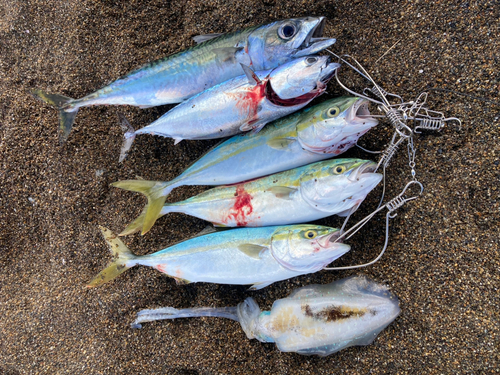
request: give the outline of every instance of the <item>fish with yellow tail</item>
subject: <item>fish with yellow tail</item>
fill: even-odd
[[[113,255],[112,262],[89,283],[89,287],[100,285],[113,279],[128,269],[137,265],[150,266],[176,279],[179,283],[202,282],[242,285],[252,285],[252,289],[260,289],[275,282],[321,270],[333,261],[349,251],[350,246],[336,241],[341,233],[338,229],[315,225],[294,225],[257,228],[242,228],[205,234],[190,239],[149,255],[138,256],[133,254],[119,238],[109,230],[101,227],[102,233]]]
[[[211,222],[216,226],[227,227],[251,227],[293,224],[309,222],[333,215],[346,216],[356,210],[372,189],[374,189],[382,179],[382,174],[376,172],[377,164],[369,160],[353,159],[330,159],[238,184],[213,188],[183,201],[164,204],[155,219],[169,213],[176,212],[187,214]],[[126,235],[142,230],[143,234],[149,228],[145,225],[149,211],[149,202],[142,212],[120,235]]]

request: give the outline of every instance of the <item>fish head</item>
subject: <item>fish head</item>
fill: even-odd
[[[329,56],[307,56],[299,58],[293,60],[274,69],[269,75],[269,82],[274,92],[279,98],[284,100],[297,98],[308,94],[311,96],[310,100],[324,92],[327,83],[333,77],[335,70],[339,68],[340,64],[336,63],[332,63]]]
[[[325,49],[334,44],[336,40],[331,38],[324,38],[323,33],[325,25],[325,17],[304,17],[278,21],[260,27],[253,31],[248,40],[248,51],[255,70],[266,70],[271,69],[283,64],[293,58],[314,54]]]
[[[310,167],[300,178],[300,191],[301,197],[315,209],[333,214],[340,214],[347,210],[358,207],[368,194],[381,180],[383,176],[375,172],[378,165],[372,161],[356,159],[334,159],[312,164]]]
[[[344,151],[356,143],[359,137],[378,124],[378,120],[370,115],[367,100],[355,97],[340,97],[325,101],[303,112],[298,122],[297,129],[298,139],[303,149],[316,153],[329,153],[338,154]],[[334,152],[340,149],[341,152]]]
[[[279,227],[272,235],[271,249],[271,253],[276,260],[284,267],[290,270],[306,273],[315,272],[323,268],[330,263],[350,250],[350,246],[339,242],[334,241],[341,235],[339,229],[310,224]]]

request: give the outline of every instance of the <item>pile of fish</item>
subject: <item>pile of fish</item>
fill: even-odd
[[[140,216],[124,229],[122,235],[148,231],[159,217],[171,212],[180,212],[206,220],[218,227],[245,227],[229,230],[207,230],[195,237],[149,255],[135,256],[117,236],[105,228],[100,228],[113,256],[111,263],[89,283],[90,287],[108,282],[135,265],[151,266],[183,283],[198,282],[249,285],[254,289],[263,288],[275,282],[321,270],[351,249],[340,240],[342,230],[305,223],[332,215],[347,216],[353,213],[382,179],[375,162],[358,159],[331,159],[355,145],[359,138],[379,122],[369,114],[367,99],[341,96],[304,109],[312,100],[325,92],[326,86],[340,65],[315,54],[335,44],[335,39],[322,37],[325,17],[307,17],[280,21],[231,33],[198,36],[194,47],[145,66],[80,99],[73,99],[37,90],[33,94],[59,109],[60,138],[63,142],[69,135],[79,107],[98,105],[134,105],[142,108],[167,104],[180,103],[150,125],[135,131],[124,118],[125,138],[120,157],[122,161],[138,134],[152,134],[173,138],[176,144],[184,139],[196,140],[231,137],[209,151],[180,175],[171,181],[128,180],[115,182],[116,187],[144,194],[149,201]],[[280,350],[324,356],[351,345],[367,345],[399,315],[398,300],[387,288],[363,277],[355,277],[323,286],[315,285],[298,289],[287,298],[275,302],[270,312],[262,312],[251,297],[234,308],[207,309],[201,308],[183,309],[165,308],[140,312],[134,327],[145,321],[197,316],[220,316],[239,321],[248,337],[265,342],[276,342]],[[216,187],[181,202],[165,203],[170,191],[184,185],[212,185]]]

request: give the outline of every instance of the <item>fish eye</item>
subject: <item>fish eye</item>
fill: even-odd
[[[329,108],[327,112],[328,117],[331,118],[337,117],[340,113],[340,109],[338,107],[334,106],[334,107]]]
[[[295,25],[291,24],[285,24],[279,29],[278,34],[282,39],[290,39],[295,35],[297,30],[296,29]]]
[[[341,165],[334,167],[333,169],[333,173],[336,174],[341,174],[345,172],[346,171],[346,167],[344,166],[339,166]]]
[[[308,239],[313,239],[317,236],[317,232],[314,230],[309,230],[305,232],[304,237]]]
[[[307,57],[306,60],[306,64],[311,65],[317,62],[318,60],[318,58],[316,57]]]

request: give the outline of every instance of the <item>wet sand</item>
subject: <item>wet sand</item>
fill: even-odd
[[[499,315],[500,153],[499,139],[500,95],[499,2],[399,2],[394,4],[363,1],[338,2],[322,1],[157,1],[39,1],[0,0],[0,374],[153,374],[240,374],[493,373],[498,371],[500,343]],[[139,214],[145,202],[142,196],[110,187],[111,182],[139,177],[150,180],[171,180],[217,141],[184,141],[174,147],[172,139],[139,135],[125,163],[117,163],[123,136],[116,115],[120,110],[136,128],[147,125],[172,107],[166,106],[143,110],[130,107],[98,107],[81,109],[68,141],[60,147],[57,132],[57,112],[28,94],[34,87],[72,97],[82,97],[139,66],[191,46],[195,35],[230,31],[278,19],[307,15],[327,16],[325,35],[337,37],[333,52],[355,56],[385,89],[412,101],[423,91],[429,92],[428,107],[462,119],[462,127],[451,124],[438,133],[416,135],[416,176],[426,189],[419,199],[405,205],[391,222],[388,251],[378,263],[365,269],[339,272],[322,272],[277,283],[260,291],[248,291],[246,287],[205,284],[176,285],[175,281],[148,267],[136,267],[101,288],[87,289],[85,284],[105,266],[111,257],[97,227],[103,225],[118,233]],[[208,318],[148,323],[139,331],[129,327],[139,309],[159,307],[232,306],[252,295],[263,309],[302,285],[328,282],[359,273],[390,286],[400,299],[401,314],[370,346],[349,348],[324,359],[279,352],[274,345],[247,339],[237,322]],[[125,237],[126,244],[137,254],[149,253],[194,235],[207,225],[201,220],[173,213],[159,220],[149,234]],[[357,264],[374,258],[382,246],[385,213],[378,216],[349,241],[353,249],[335,265]],[[403,147],[388,169],[387,197],[395,197],[411,179],[407,153]],[[393,132],[385,122],[359,140],[368,149],[381,150]],[[376,208],[381,189],[374,191],[353,218],[353,223]],[[173,202],[203,191],[206,187],[178,187],[169,198]],[[336,83],[330,83],[327,97],[344,94]],[[333,216],[318,223],[339,227],[342,221]],[[343,155],[367,158],[373,157],[358,149]],[[352,87],[362,91],[361,80]]]

